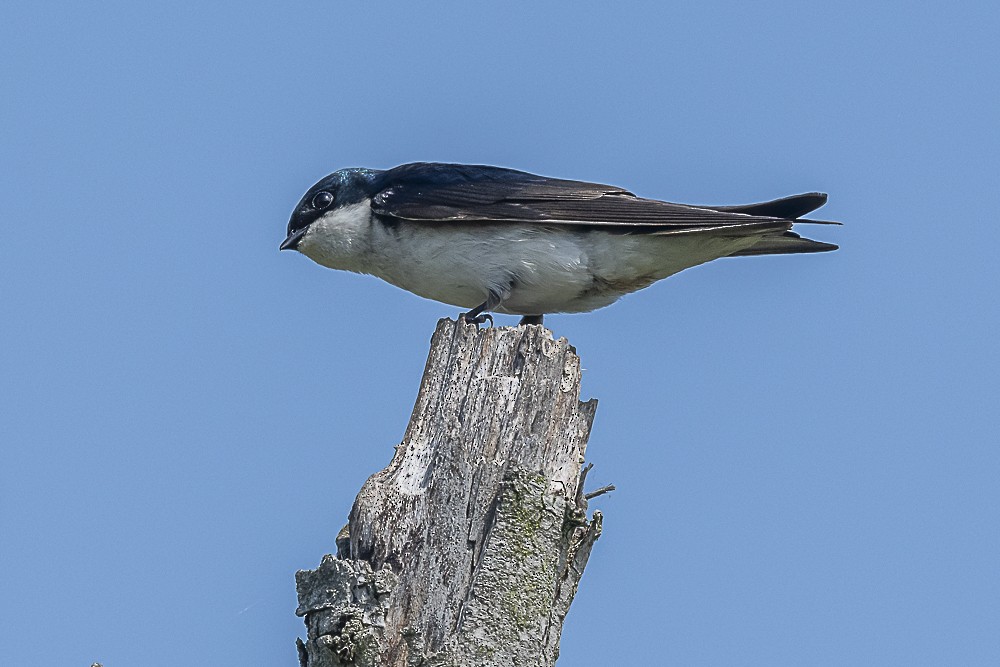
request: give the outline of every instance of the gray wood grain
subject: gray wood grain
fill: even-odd
[[[603,521],[598,511],[588,520],[580,483],[586,445],[597,401],[580,402],[580,361],[566,339],[553,340],[548,329],[535,325],[481,329],[446,319],[437,324],[416,403],[406,432],[389,465],[366,480],[351,510],[349,524],[337,539],[338,554],[326,556],[317,570],[297,572],[298,614],[305,617],[308,639],[298,642],[302,667],[349,665],[391,667],[554,665],[563,623]]]

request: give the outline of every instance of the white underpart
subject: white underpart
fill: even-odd
[[[371,273],[371,229],[372,225],[370,201],[339,208],[325,214],[311,224],[297,246],[298,250],[323,266],[361,273]]]
[[[751,247],[761,236],[725,236],[711,233],[671,235],[631,235],[592,231],[582,232],[555,225],[504,223],[450,223],[428,224],[401,220],[390,228],[373,219],[368,201],[331,211],[311,224],[297,249],[323,266],[373,275],[420,296],[469,309],[483,303],[491,291],[504,297],[496,312],[529,315],[562,312],[583,312],[609,305],[622,296],[685,269]]]

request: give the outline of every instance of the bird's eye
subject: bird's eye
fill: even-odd
[[[316,210],[322,210],[330,206],[334,199],[333,195],[330,192],[322,191],[313,196],[312,203],[312,207]]]

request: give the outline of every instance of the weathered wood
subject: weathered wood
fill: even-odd
[[[599,511],[588,522],[580,472],[597,400],[580,403],[580,360],[565,339],[553,340],[548,329],[535,325],[480,329],[464,323],[441,319],[436,328],[417,400],[406,433],[388,467],[369,478],[358,495],[348,525],[337,539],[338,555],[324,557],[318,570],[298,572],[299,615],[306,617],[307,641],[298,641],[302,667],[374,667],[554,665],[563,623],[602,523]]]

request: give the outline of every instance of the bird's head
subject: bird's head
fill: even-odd
[[[280,250],[296,250],[305,251],[319,220],[334,223],[347,212],[370,204],[370,193],[372,180],[377,171],[363,168],[353,168],[340,170],[323,178],[310,188],[295,207],[288,223],[286,239],[280,244]]]

